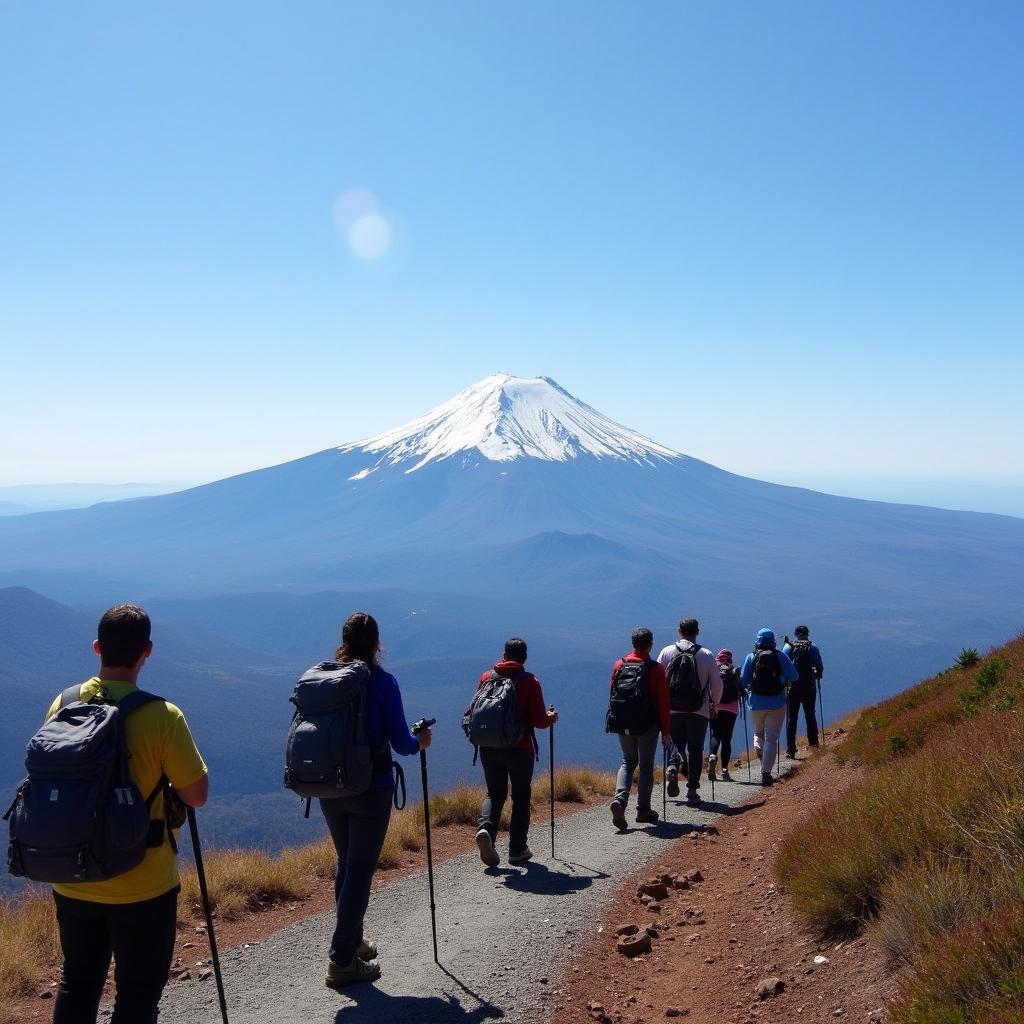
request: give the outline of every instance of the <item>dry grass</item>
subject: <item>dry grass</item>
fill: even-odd
[[[824,934],[850,934],[869,924],[871,936],[904,971],[907,979],[892,1018],[895,1024],[997,1024],[1021,1020],[1024,997],[1024,726],[1017,708],[1024,689],[1024,637],[971,667],[952,670],[864,713],[851,735],[852,756],[874,768],[870,778],[790,835],[781,853],[777,870],[799,909]]]
[[[52,898],[48,892],[28,894],[14,902],[0,904],[0,1024],[12,1024],[15,1020],[11,1006],[12,1001],[35,992],[40,980],[59,954],[59,944]]]

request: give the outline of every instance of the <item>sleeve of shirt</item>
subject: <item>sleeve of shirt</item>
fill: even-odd
[[[779,651],[778,653],[783,672],[786,682],[793,683],[799,680],[799,674],[789,656],[783,652]]]
[[[705,650],[702,659],[707,675],[707,685],[711,703],[717,706],[721,701],[723,690],[723,686],[717,663],[711,653]]]
[[[383,686],[384,706],[385,736],[393,749],[402,756],[411,756],[419,751],[419,740],[411,731],[408,725],[400,689],[394,676],[387,674]]]
[[[674,645],[669,645],[662,650],[659,655],[657,660],[659,665],[667,672],[668,667],[671,661],[676,649]]]
[[[823,662],[819,648],[815,644],[811,650],[813,661],[813,665],[817,672],[818,679],[822,677],[824,673],[824,669]]]
[[[183,789],[201,780],[208,772],[207,766],[197,748],[184,715],[175,705],[168,703],[167,707],[170,714],[169,726],[165,735],[162,768],[164,774],[175,789]]]
[[[658,709],[660,730],[663,735],[670,735],[671,721],[670,700],[667,679],[664,669],[659,663],[655,662],[650,671],[649,677]]]
[[[746,690],[749,690],[751,681],[752,674],[753,654],[748,654],[745,659],[741,671],[741,680]]]
[[[784,644],[782,649],[783,653],[790,657],[792,653],[792,648],[790,643]]]
[[[613,664],[611,671],[609,690],[613,687],[616,674],[619,670],[623,663],[623,659],[619,657]]]
[[[528,724],[534,728],[548,728],[550,724],[541,686],[540,681],[537,677],[532,676],[533,685],[529,687],[529,691],[527,695],[527,708]]]

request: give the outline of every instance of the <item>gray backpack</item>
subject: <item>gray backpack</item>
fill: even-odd
[[[508,678],[492,670],[477,690],[472,702],[463,717],[463,728],[473,747],[515,747],[523,738],[526,732],[518,712],[517,683],[526,673],[520,672]]]
[[[148,848],[162,845],[165,826],[173,846],[171,818],[151,821],[149,807],[161,790],[170,803],[170,786],[164,777],[145,800],[131,777],[123,720],[139,707],[162,698],[136,689],[114,704],[105,696],[84,703],[80,698],[81,686],[74,685],[63,692],[58,710],[29,740],[25,761],[28,775],[4,817],[9,823],[8,867],[11,874],[40,882],[59,883],[87,882],[108,879],[131,870],[142,861]]]
[[[298,681],[290,700],[295,709],[287,737],[284,780],[284,786],[308,800],[312,799],[357,796],[368,791],[375,775],[391,770],[393,764],[390,746],[386,740],[376,749],[372,748],[366,730],[367,689],[371,676],[369,665],[355,659],[347,663],[323,662],[313,666]]]

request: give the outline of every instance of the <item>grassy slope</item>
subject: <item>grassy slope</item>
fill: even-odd
[[[204,858],[211,903],[218,918],[231,921],[246,913],[258,911],[278,902],[300,900],[309,895],[316,880],[333,877],[336,860],[330,840],[324,840],[272,855],[256,850],[232,849],[208,852]],[[14,1002],[36,991],[41,980],[59,955],[57,930],[49,891],[28,894],[8,904],[0,904],[0,1024],[14,1024]],[[401,865],[403,851],[420,851],[424,842],[423,805],[417,804],[393,814],[379,863],[381,870]],[[484,791],[481,787],[463,786],[431,798],[431,824],[437,827],[454,824],[476,825]],[[583,803],[592,795],[611,795],[614,791],[614,776],[584,768],[567,767],[555,773],[555,799],[564,803]],[[183,871],[179,915],[180,920],[202,919],[197,877],[192,869]],[[547,774],[534,780],[534,801],[545,801],[550,787]],[[507,828],[508,807],[501,825]]]
[[[1008,1024],[1024,1020],[1024,640],[1024,636],[968,667],[957,666],[888,701],[863,711],[841,754],[863,763],[869,770],[865,781],[789,837],[779,860],[779,877],[810,922],[825,934],[842,935],[866,929],[901,973],[901,998],[893,1010],[893,1024]]]

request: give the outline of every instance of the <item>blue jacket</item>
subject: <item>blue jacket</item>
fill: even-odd
[[[752,711],[767,710],[777,710],[785,707],[787,702],[787,696],[785,688],[776,696],[763,696],[753,693],[750,689],[754,659],[754,652],[747,655],[741,670],[741,679],[745,689],[747,702]],[[776,649],[782,672],[783,681],[788,684],[792,684],[798,680],[798,672],[787,654]],[[770,643],[760,649],[774,649],[774,643]]]
[[[817,679],[821,679],[824,671],[823,662],[819,648],[812,642],[810,645],[808,653],[812,668],[813,668]],[[784,653],[788,656],[792,656],[792,643],[786,643],[783,648]]]
[[[411,756],[419,751],[419,739],[410,731],[406,718],[401,693],[395,676],[376,666],[372,671],[367,690],[366,719],[366,732],[372,747],[377,747],[385,738],[394,751],[403,756]],[[374,776],[373,788],[391,787],[395,784],[391,768]]]

